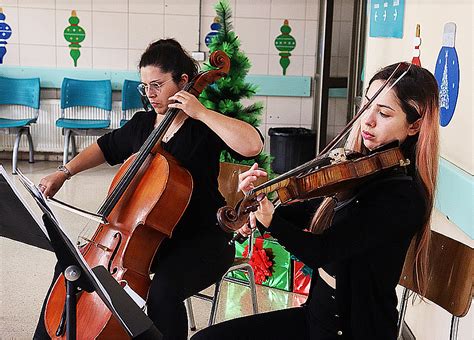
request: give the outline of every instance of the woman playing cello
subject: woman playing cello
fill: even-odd
[[[275,208],[269,200],[263,199],[254,215],[250,214],[250,227],[254,227],[257,221],[289,251],[320,275],[314,277],[307,302],[300,307],[266,313],[233,320],[212,326],[194,335],[192,340],[211,339],[248,339],[250,334],[256,339],[396,339],[397,331],[396,288],[411,240],[415,236],[416,269],[417,285],[423,289],[426,285],[426,265],[430,231],[429,221],[433,205],[438,159],[438,86],[432,74],[423,68],[412,65],[401,79],[402,71],[398,71],[388,85],[389,91],[375,98],[351,132],[352,149],[369,155],[379,147],[398,140],[404,156],[410,160],[409,168],[396,167],[372,178],[359,187],[351,198],[332,204],[326,198],[314,214],[316,204],[308,202]],[[366,102],[379,89],[394,71],[398,65],[391,65],[379,71],[371,80],[366,95]],[[255,166],[241,175],[240,189],[245,192],[250,191],[256,178],[266,174]],[[246,236],[250,231],[249,225],[245,225],[239,231]],[[301,230],[310,225],[315,232],[311,233]]]
[[[179,43],[171,38],[152,43],[141,56],[139,65],[141,81],[139,88],[141,94],[147,97],[154,110],[150,112],[138,112],[123,127],[101,137],[59,170],[42,179],[39,186],[45,195],[52,197],[69,177],[106,162],[112,165],[124,162],[128,157],[137,152],[155,127],[161,122],[168,108],[177,108],[181,110],[171,124],[162,140],[161,146],[189,171],[193,180],[193,191],[189,205],[174,230],[172,238],[165,240],[158,250],[152,266],[154,276],[148,293],[147,308],[148,315],[163,334],[165,339],[187,339],[187,318],[183,301],[215,282],[224,274],[234,259],[234,248],[228,245],[229,236],[216,225],[216,210],[225,203],[218,190],[219,156],[222,149],[226,148],[236,156],[242,158],[255,156],[261,151],[263,144],[258,131],[248,124],[207,109],[191,94],[181,89],[197,74],[197,64],[183,49]],[[34,337],[36,339],[48,338],[43,322],[44,306]]]

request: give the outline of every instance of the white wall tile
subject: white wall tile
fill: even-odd
[[[251,67],[249,71],[249,74],[257,74],[264,75],[268,74],[269,63],[268,60],[268,55],[266,54],[254,54],[246,53],[246,54],[249,59],[251,63]]]
[[[266,124],[293,124],[300,125],[301,107],[301,98],[295,97],[269,97],[267,101],[267,113]]]
[[[271,5],[271,0],[257,0],[259,1],[251,0],[238,0],[235,7],[235,16],[242,18],[265,18],[265,19],[270,17]]]
[[[305,19],[306,0],[295,0],[291,1],[285,0],[272,0],[271,5],[271,18],[296,19]]]
[[[20,47],[20,65],[23,66],[51,67],[54,68],[56,67],[56,47],[54,46],[35,45],[21,44]]]
[[[331,56],[337,56],[339,55],[339,51],[340,31],[340,21],[334,21],[333,24],[332,34],[331,45]]]
[[[28,44],[32,45],[36,44],[41,45],[49,45],[54,46],[56,42],[55,35],[55,10],[45,9],[19,8],[19,14],[18,18],[19,26],[19,44]]]
[[[18,8],[16,7],[5,7],[4,5],[3,9],[3,13],[6,17],[4,22],[8,24],[10,27],[12,31],[10,38],[6,40],[8,45],[9,44],[15,44],[19,43],[19,33],[18,12]]]
[[[316,54],[318,39],[318,21],[311,21],[307,20],[305,23],[304,47],[304,55],[306,55],[315,56]]]
[[[311,126],[313,122],[313,110],[314,112],[313,98],[311,97],[306,97],[301,99],[301,117],[300,124],[305,125],[307,125]]]
[[[212,16],[212,17],[216,16],[216,11],[214,7],[217,2],[216,0],[202,0],[202,15],[208,16]],[[235,16],[236,5],[236,1],[234,0],[229,0],[230,7],[232,12],[232,18],[236,17]]]
[[[74,67],[74,62],[70,55],[70,48],[61,46],[56,48],[57,68],[67,68],[88,69],[92,69],[92,48],[82,47],[80,49],[80,56],[77,61],[77,67]]]
[[[307,0],[306,5],[306,12],[305,10],[306,16],[306,20],[319,20],[319,0]]]
[[[338,73],[338,63],[339,65],[338,59],[340,58],[336,57],[331,57],[330,60],[330,77],[337,77]]]
[[[347,112],[347,100],[344,98],[335,98],[335,114],[334,125],[337,126],[344,125],[348,122],[346,122]]]
[[[165,0],[164,5],[165,14],[186,15],[199,15],[199,2],[194,0]]]
[[[291,76],[291,75],[295,76],[299,76],[303,75],[303,64],[304,56],[293,56],[293,55],[289,57],[290,63],[286,70],[286,75]],[[283,69],[280,64],[280,55],[269,55],[269,75],[283,75]]]
[[[164,0],[131,0],[133,1],[129,1],[129,12],[132,13],[161,14],[165,13],[164,12]]]
[[[128,48],[128,14],[122,13],[104,12],[94,11],[92,17],[92,27],[93,31],[92,38],[94,48]]]
[[[55,9],[55,0],[18,0],[18,7],[29,8],[54,9]]]
[[[314,56],[304,56],[304,58],[303,63],[304,61],[303,70],[303,76],[309,76],[313,77],[315,75],[316,69],[316,57]]]
[[[129,43],[128,47],[132,49],[145,49],[150,43],[159,39],[163,38],[164,34],[164,14],[129,14]]]
[[[269,51],[269,47],[270,43],[269,39],[270,33],[270,19],[236,18],[234,28],[237,35],[238,35],[241,42],[241,47],[246,53],[263,54],[267,54]]]
[[[138,70],[138,66],[141,56],[144,51],[144,49],[129,49],[128,52],[128,70],[134,70],[132,71]]]
[[[342,0],[334,0],[333,18],[334,21],[340,21],[341,19],[341,12]]]
[[[198,47],[198,26],[199,22],[197,16],[169,15],[165,15],[164,36],[166,38],[174,38],[189,52],[196,51]]]
[[[305,28],[304,21],[300,20],[289,20],[288,25],[291,29],[290,35],[295,39],[295,48],[291,52],[292,55],[304,55],[305,35]],[[282,34],[280,29],[284,24],[284,20],[280,19],[272,19],[270,25],[270,49],[269,53],[272,54],[272,53],[277,54],[281,52],[275,47],[275,39]]]
[[[347,57],[339,57],[338,60],[337,76],[340,77],[347,77],[349,72],[348,69],[349,58]]]
[[[128,0],[93,0],[92,3],[92,7],[93,11],[115,12],[122,12],[124,13],[128,11]]]
[[[117,69],[122,70],[127,69],[128,65],[128,54],[126,49],[100,48],[93,48],[92,54],[93,65],[93,69],[106,69],[104,70]]]
[[[56,9],[59,10],[57,9],[69,10],[69,11],[73,10],[82,11],[80,10],[91,11],[92,9],[92,0],[79,0],[81,1],[73,0],[56,0]]]
[[[20,65],[19,50],[19,45],[17,44],[9,44],[5,45],[6,49],[6,53],[3,58],[3,64],[0,64],[1,65],[5,65],[16,66]]]
[[[354,1],[352,0],[342,0],[341,3],[341,15],[340,19],[343,21],[348,21],[352,22],[353,18]]]
[[[69,42],[64,38],[64,30],[71,25],[69,23],[69,19],[71,16],[71,10],[56,10],[56,46],[68,46]],[[79,44],[83,47],[92,47],[92,11],[78,11],[76,14],[79,19],[79,26],[83,28],[85,32],[85,39]]]
[[[4,8],[8,6],[17,7],[18,5],[18,0],[2,0],[1,7]]]
[[[346,57],[349,56],[350,52],[351,37],[352,27],[352,23],[350,22],[344,21],[340,23],[339,51],[338,56],[342,57]]]

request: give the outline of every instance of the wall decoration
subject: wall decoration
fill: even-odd
[[[418,66],[421,66],[420,53],[421,38],[420,37],[420,26],[418,23],[416,26],[416,32],[414,40],[414,46],[413,55],[411,63]]]
[[[452,22],[445,24],[443,34],[443,42],[437,60],[435,68],[435,77],[438,83],[439,91],[440,119],[440,124],[444,127],[448,125],[453,117],[457,101],[459,89],[460,75],[458,58],[455,46],[456,24]]]
[[[296,46],[296,42],[293,36],[290,35],[291,29],[288,24],[288,20],[285,18],[283,26],[281,26],[280,30],[282,34],[278,36],[275,40],[275,47],[280,51],[279,56],[280,54],[280,64],[283,69],[283,75],[286,75],[286,70],[290,64],[290,60],[291,52]]]
[[[405,0],[394,0],[390,1],[386,0],[372,0],[370,3],[370,25],[369,36],[374,37],[403,38],[404,7]]]
[[[66,27],[64,31],[64,38],[70,43],[69,45],[70,51],[70,55],[74,62],[74,67],[77,67],[77,61],[81,55],[79,49],[81,47],[80,43],[85,39],[85,32],[83,28],[78,25],[80,21],[76,14],[76,10],[72,10],[71,15],[69,19],[70,26]]]
[[[6,47],[5,46],[7,43],[6,39],[7,40],[11,37],[12,31],[10,26],[5,22],[6,16],[3,12],[2,8],[0,6],[0,64],[3,64],[3,59],[7,51]]]
[[[210,44],[213,37],[218,34],[219,29],[221,28],[221,24],[219,22],[219,18],[217,17],[215,17],[213,22],[210,27],[211,29],[211,31],[206,35],[205,39],[205,43],[208,48]]]

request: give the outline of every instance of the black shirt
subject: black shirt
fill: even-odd
[[[364,186],[355,198],[336,207],[336,211],[332,225],[321,234],[312,234],[301,230],[309,225],[314,209],[308,209],[308,203],[302,205],[298,214],[295,207],[282,207],[277,209],[269,230],[285,248],[314,270],[321,267],[336,278],[335,296],[328,296],[320,280],[313,279],[306,307],[310,322],[311,334],[319,327],[331,328],[339,326],[344,339],[396,339],[397,312],[396,308],[397,300],[395,289],[398,283],[408,247],[412,238],[421,228],[424,222],[426,207],[422,189],[416,181],[394,169],[379,176]],[[335,300],[336,315],[323,315],[331,299]],[[341,338],[335,331],[334,338]],[[326,324],[321,324],[322,319],[327,320]]]
[[[166,143],[161,143],[162,148],[169,153],[185,168],[191,173],[193,180],[193,191],[191,200],[185,213],[174,230],[173,237],[190,237],[196,235],[203,228],[219,231],[216,225],[216,213],[218,208],[225,205],[225,201],[218,189],[219,161],[220,154],[223,149],[227,149],[237,158],[244,158],[234,152],[205,124],[189,117],[170,140]],[[137,152],[153,130],[157,114],[153,112],[138,112],[121,128],[113,131],[99,138],[97,142],[104,155],[106,160],[111,166],[124,162],[128,157]]]

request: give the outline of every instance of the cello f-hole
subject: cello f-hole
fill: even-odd
[[[109,262],[107,268],[107,269],[112,275],[117,272],[117,268],[115,267],[112,272],[111,270],[113,261],[114,261],[115,256],[117,253],[120,247],[122,240],[122,236],[120,232],[116,232],[113,237],[116,239],[118,238],[118,240],[115,247],[113,252],[109,260]]]

